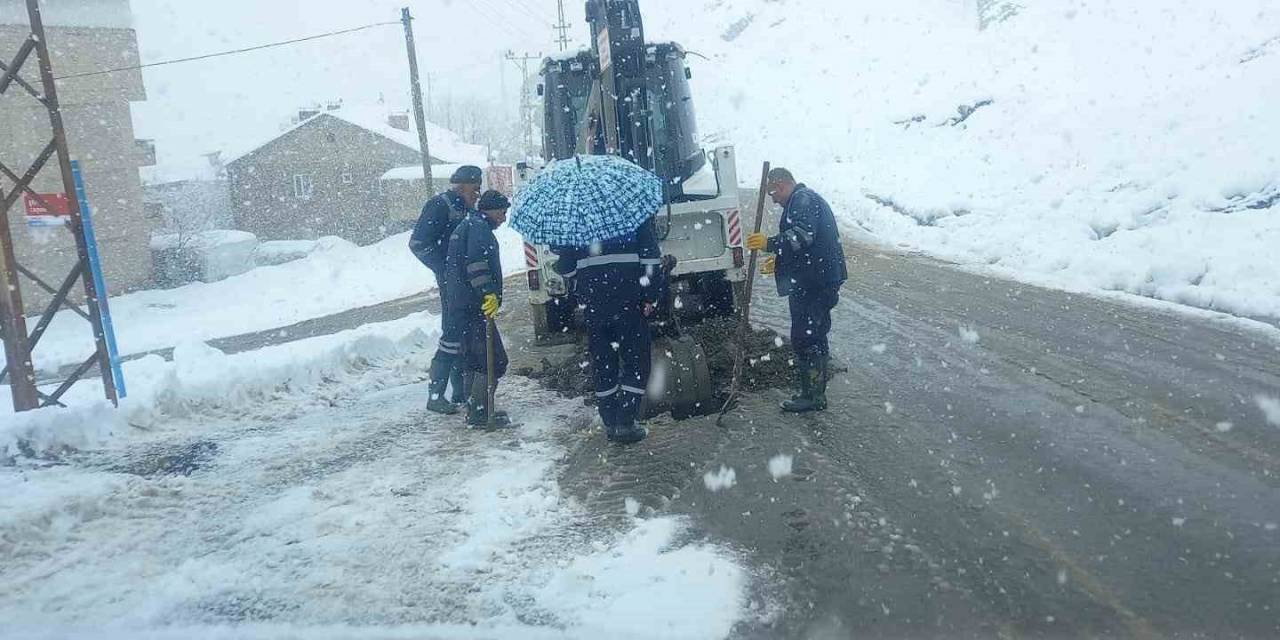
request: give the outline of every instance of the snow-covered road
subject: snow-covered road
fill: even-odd
[[[525,425],[517,433],[489,434],[460,429],[460,420],[438,418],[421,410],[425,389],[420,379],[429,350],[383,361],[348,379],[231,410],[214,409],[164,421],[151,431],[112,439],[103,450],[73,455],[57,464],[22,462],[0,470],[0,615],[4,637],[640,637],[718,638],[727,635],[739,614],[746,575],[725,549],[675,543],[684,525],[677,519],[630,520],[619,529],[559,494],[555,467],[574,440],[589,436],[590,415],[578,404],[553,398],[517,378],[499,395]]]

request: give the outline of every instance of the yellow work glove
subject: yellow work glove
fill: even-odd
[[[763,264],[760,272],[765,275],[774,275],[776,271],[776,256],[772,255],[768,255]]]
[[[487,318],[492,319],[498,314],[501,304],[497,295],[491,293],[485,295],[481,306],[481,310]]]
[[[764,233],[752,233],[747,236],[746,245],[747,249],[754,251],[762,251],[767,250],[768,238]]]

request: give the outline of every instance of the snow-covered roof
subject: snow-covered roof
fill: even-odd
[[[206,157],[167,158],[155,165],[140,168],[140,175],[144,185],[158,185],[186,181],[213,181],[219,178],[218,171]]]
[[[399,167],[390,170],[381,176],[381,180],[388,180],[408,181],[421,180],[423,176],[423,169],[421,165],[412,165],[414,166]],[[432,170],[433,180],[448,179],[461,167],[468,163],[459,163],[457,164],[432,164]],[[476,165],[484,167],[483,163]]]
[[[333,117],[381,136],[405,147],[420,152],[420,147],[416,124],[411,116],[408,131],[392,127],[387,119],[396,112],[382,105],[367,106],[345,106],[332,110],[323,111],[286,129],[269,139],[258,142],[228,157],[227,164],[237,161],[278,139],[323,117]],[[485,147],[464,142],[459,135],[429,121],[426,126],[431,158],[443,162],[481,165],[486,163],[488,154]]]

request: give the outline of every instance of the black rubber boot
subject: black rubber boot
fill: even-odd
[[[633,421],[628,421],[616,426],[608,439],[612,442],[626,445],[638,443],[646,439],[648,435],[647,430]]]
[[[827,408],[827,402],[825,394],[827,383],[827,358],[821,358],[816,360],[806,361],[802,370],[801,387],[801,397],[782,403],[782,411],[789,413],[805,413],[823,411]]]
[[[438,358],[433,361],[430,373],[431,377],[428,389],[429,393],[429,399],[427,405],[427,409],[435,413],[446,415],[454,415],[458,413],[458,407],[446,399],[445,395],[451,371],[444,369],[451,366],[446,362]]]
[[[808,359],[797,358],[797,379],[799,387],[799,393],[795,394],[788,400],[781,403],[781,410],[790,413],[802,413],[809,410],[810,398],[812,391],[812,378],[810,374],[811,365]]]
[[[819,363],[815,372],[816,376],[812,383],[811,392],[811,399],[814,404],[816,411],[825,411],[827,408],[827,402],[826,393],[828,382],[830,378],[830,356],[825,356],[819,359]]]
[[[450,401],[457,406],[466,403],[470,387],[476,376],[469,372],[464,373],[460,368],[455,366],[449,376],[449,382],[452,387],[452,391]]]
[[[617,424],[618,420],[616,395],[606,397],[597,397],[597,409],[602,421],[607,439],[612,441],[617,433]]]
[[[648,435],[647,430],[637,424],[636,419],[639,413],[642,396],[630,394],[624,391],[618,394],[615,426],[609,439],[613,442],[621,444],[633,444],[643,441]]]
[[[488,397],[486,384],[472,384],[470,396],[467,402],[467,423],[469,427],[482,429],[489,428],[487,401]],[[493,429],[511,428],[512,424],[506,413],[501,411],[495,411],[493,423]],[[478,373],[476,383],[481,379]]]

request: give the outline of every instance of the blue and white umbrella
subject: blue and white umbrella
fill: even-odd
[[[531,243],[558,246],[586,246],[620,237],[633,232],[656,213],[663,203],[662,182],[656,175],[620,157],[602,155],[577,157],[551,163],[516,194],[512,208],[511,226]]]

